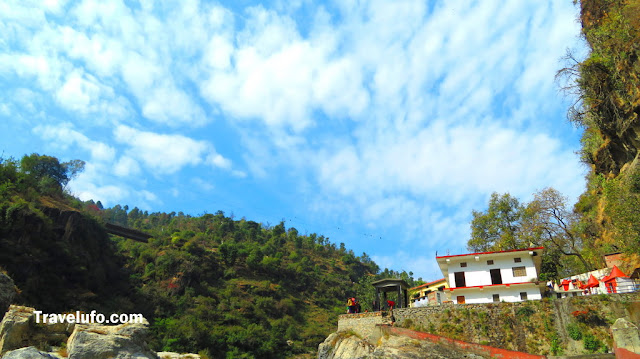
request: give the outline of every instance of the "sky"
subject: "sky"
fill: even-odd
[[[491,193],[508,193],[526,202],[542,188],[552,186],[573,201],[584,191],[586,169],[577,156],[581,131],[566,120],[571,98],[564,95],[554,77],[568,48],[581,55],[586,49],[579,37],[578,9],[571,0],[465,1],[362,0],[180,1],[115,0],[45,1],[5,0],[0,3],[0,150],[4,158],[36,153],[55,156],[64,161],[79,159],[86,161],[85,171],[69,184],[68,190],[83,200],[100,200],[105,206],[124,205],[154,212],[181,212],[194,215],[224,211],[226,215],[276,225],[281,221],[303,234],[318,233],[360,255],[365,252],[383,268],[410,271],[426,280],[442,278],[434,256],[466,253],[472,210],[485,210]]]

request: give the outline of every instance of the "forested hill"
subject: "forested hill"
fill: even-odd
[[[201,353],[209,358],[282,358],[294,354],[313,352],[335,327],[337,315],[344,312],[347,296],[370,295],[370,281],[382,277],[401,276],[412,284],[416,283],[409,275],[388,270],[380,272],[378,266],[365,254],[358,256],[342,244],[336,245],[320,234],[303,235],[281,223],[272,227],[244,219],[235,220],[220,213],[191,216],[180,213],[149,213],[119,205],[103,209],[100,202],[83,202],[65,193],[62,188],[82,167],[81,161],[60,163],[57,158],[33,154],[20,160],[2,159],[0,164],[0,269],[12,276],[21,291],[18,302],[51,312],[96,309],[107,313],[114,312],[142,313],[151,321],[154,335],[152,347],[158,350]],[[103,227],[106,221],[141,230],[153,235],[147,244],[108,235]]]

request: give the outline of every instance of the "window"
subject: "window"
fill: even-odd
[[[465,304],[465,297],[463,296],[457,296],[457,304]]]
[[[514,258],[514,262],[516,263],[520,263],[521,262],[521,258]]]
[[[515,277],[522,277],[526,276],[526,270],[524,266],[520,267],[513,267],[512,269],[514,278]]]
[[[520,299],[523,301],[529,300],[527,298],[527,292],[520,292]]]
[[[494,264],[494,260],[487,260],[487,265],[493,265]]]
[[[467,267],[467,263],[465,262],[461,262],[460,265],[460,267]]]
[[[493,302],[500,302],[500,298],[499,294],[493,294]]]

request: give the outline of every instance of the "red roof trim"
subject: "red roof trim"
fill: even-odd
[[[411,290],[415,290],[424,287],[440,282],[445,281],[446,284],[446,282],[445,278],[444,278],[437,280],[427,283],[408,289]]]
[[[468,256],[480,255],[491,254],[500,253],[517,252],[522,251],[541,250],[545,248],[543,247],[531,247],[533,248],[519,249],[510,250],[498,251],[486,252],[482,252],[467,254],[450,255],[446,256],[436,256],[436,259],[443,258],[457,257]]]
[[[517,283],[512,283],[494,284],[488,285],[472,286],[460,287],[446,288],[450,291],[456,290],[459,289],[482,288],[487,287],[491,287],[504,286],[508,287],[512,285],[533,284],[535,285],[535,282],[519,282]]]

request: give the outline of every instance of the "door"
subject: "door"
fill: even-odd
[[[465,304],[465,297],[463,296],[457,296],[457,304]]]
[[[500,269],[492,269],[491,268],[490,273],[492,284],[502,284],[502,279]]]
[[[465,273],[463,272],[456,272],[454,273],[455,279],[456,287],[466,287]]]

